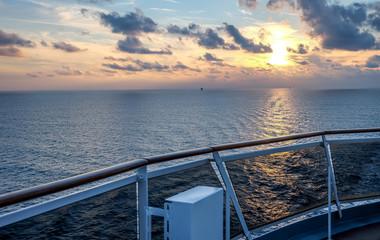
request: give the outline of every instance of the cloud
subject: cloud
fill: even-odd
[[[234,67],[234,66],[227,64],[223,63],[223,59],[217,58],[214,54],[208,53],[206,53],[202,56],[204,57],[199,57],[199,60],[207,61],[211,63],[209,64],[215,65],[221,67]]]
[[[120,61],[124,62],[127,61],[131,61],[132,59],[128,57],[126,58],[117,58],[110,56],[106,57],[104,57],[105,60]]]
[[[88,15],[90,10],[85,8],[82,8],[80,11],[82,15],[86,18],[90,17]]]
[[[268,45],[269,46],[264,45],[260,42],[259,44],[254,44],[253,41],[242,36],[237,28],[232,25],[230,25],[226,23],[224,23],[225,30],[226,30],[229,35],[233,38],[236,44],[240,45],[241,48],[249,52],[256,53],[269,53],[273,52],[271,47]]]
[[[177,12],[177,10],[165,8],[150,8],[150,10],[158,11],[169,12]]]
[[[25,74],[30,77],[35,78],[39,77],[39,75],[38,74],[30,73]]]
[[[269,0],[266,7],[271,10],[277,10],[282,8],[286,5],[301,11],[301,20],[309,25],[311,29],[310,34],[314,37],[320,37],[322,46],[325,49],[339,49],[353,51],[372,49],[377,49],[378,44],[374,36],[364,27],[370,26],[374,29],[380,31],[380,3],[372,3],[368,4],[356,3],[346,6],[335,4],[329,5],[327,0],[320,0],[316,1],[310,0]],[[368,14],[371,10],[372,14]]]
[[[44,40],[41,40],[40,44],[45,47],[49,46],[48,45]]]
[[[78,0],[78,2],[86,3],[95,4],[101,4],[105,2],[110,3],[113,1],[111,0]]]
[[[326,49],[340,49],[352,51],[362,50],[374,48],[376,43],[375,38],[372,34],[367,31],[361,31],[357,26],[363,23],[363,5],[353,5],[346,7],[335,5],[329,6],[325,0],[312,1],[308,0],[297,0],[298,6],[302,11],[301,19],[311,27],[311,35],[321,37],[322,41],[322,47]]]
[[[100,71],[105,73],[113,75],[114,74],[118,72],[116,71],[106,69],[100,69]]]
[[[369,8],[374,11],[374,12],[368,15],[369,23],[371,27],[378,31],[380,31],[380,2],[375,2],[377,3],[370,4],[370,6]]]
[[[57,49],[59,49],[69,53],[77,52],[82,51],[86,51],[81,49],[80,49],[77,47],[69,43],[67,43],[60,41],[61,42],[57,42],[53,43],[55,42],[52,43],[54,48]]]
[[[205,53],[204,56],[203,56],[206,61],[223,61],[223,60],[218,58],[214,55],[210,53]]]
[[[258,0],[239,0],[239,7],[244,7],[251,10],[256,8],[258,4],[257,1]]]
[[[295,9],[295,4],[294,0],[269,0],[267,3],[266,7],[270,10],[274,11],[280,9],[284,8],[286,4],[287,5],[291,7],[291,8]]]
[[[209,28],[207,28],[205,32],[206,33],[199,33],[198,36],[199,37],[198,44],[201,46],[203,46],[209,49],[214,49],[225,45],[225,42],[223,38],[219,37],[217,33],[213,30]]]
[[[169,68],[169,66],[168,65],[164,65],[160,64],[157,62],[152,63],[148,62],[144,62],[140,60],[134,60],[134,63],[138,65],[143,69],[146,69],[160,71],[168,70]]]
[[[197,72],[201,72],[201,70],[192,68],[187,66],[182,63],[178,61],[176,65],[172,66],[172,68],[174,71],[183,70],[188,70]]]
[[[136,37],[142,33],[149,33],[157,31],[157,24],[150,17],[145,17],[143,13],[140,9],[136,9],[136,13],[131,12],[126,14],[122,16],[115,12],[108,14],[102,13],[98,13],[100,17],[101,23],[105,26],[110,27],[113,33],[120,33],[127,36],[125,40],[119,40],[117,43],[117,49],[124,52],[140,54],[165,54],[170,55],[173,53],[168,49],[161,49],[160,51],[156,51],[143,47],[142,42]]]
[[[208,27],[204,33],[199,32],[195,35],[198,37],[198,44],[199,46],[203,46],[208,49],[212,49],[221,48],[228,50],[236,50],[238,49],[235,45],[227,43],[225,43],[224,39],[219,36],[215,31],[209,28]]]
[[[167,31],[170,33],[175,34],[187,35],[191,35],[192,34],[191,30],[187,27],[180,28],[180,27],[176,25],[171,24],[167,27]]]
[[[378,68],[380,65],[380,55],[375,55],[369,58],[368,59],[366,62],[366,65],[365,66],[369,68]]]
[[[346,7],[339,5],[332,5],[332,12],[343,18],[345,22],[348,22],[356,26],[362,26],[362,25],[367,19],[367,5],[365,4],[355,3]]]
[[[163,65],[157,62],[157,61],[152,63],[150,62],[145,62],[138,59],[135,60],[131,58],[122,58],[106,57],[103,59],[109,60],[127,62],[130,64],[122,66],[118,64],[114,63],[108,64],[104,64],[102,65],[113,69],[128,71],[137,71],[150,70],[154,70],[160,72],[165,71],[169,71],[170,67],[167,65]]]
[[[298,64],[303,65],[307,65],[310,63],[308,61],[304,60],[302,61],[296,61]]]
[[[21,51],[17,48],[11,47],[0,47],[0,56],[15,57],[24,57],[24,56]]]
[[[138,38],[134,37],[129,37],[129,36],[124,40],[119,40],[117,45],[119,50],[124,52],[142,54],[166,54],[170,55],[173,53],[168,49],[166,49],[158,51],[153,51],[143,47],[141,42]]]
[[[186,36],[190,36],[199,40],[197,42],[199,46],[202,46],[208,49],[213,49],[222,48],[228,50],[235,50],[239,49],[239,48],[232,44],[226,43],[223,38],[220,37],[217,32],[210,28],[206,28],[205,32],[198,31],[200,30],[200,26],[196,24],[192,23],[187,27],[182,27],[182,28],[176,25],[171,24],[167,27],[167,31],[172,34],[178,34]]]
[[[0,46],[11,46],[16,45],[22,47],[28,47],[32,48],[36,46],[36,44],[29,40],[26,40],[21,38],[16,34],[11,33],[11,34],[6,33],[1,30],[0,31]]]
[[[144,71],[142,70],[144,69],[140,68],[130,65],[128,65],[122,66],[115,63],[110,63],[112,64],[102,64],[103,66],[113,69],[119,70],[132,71],[136,72],[137,71]]]
[[[59,75],[63,75],[67,76],[74,75],[82,75],[82,72],[76,69],[74,69],[68,66],[62,66],[62,68],[63,69],[54,71]]]
[[[113,33],[120,33],[126,35],[132,36],[137,35],[143,32],[147,33],[151,32],[155,32],[157,29],[157,25],[151,18],[145,17],[143,13],[140,9],[136,9],[136,13],[131,12],[126,14],[122,16],[115,12],[109,13],[111,14],[99,13],[101,24],[111,28]]]
[[[298,47],[298,49],[295,49],[288,47],[287,50],[289,52],[297,54],[307,54],[308,52],[309,47],[303,44],[299,44]]]

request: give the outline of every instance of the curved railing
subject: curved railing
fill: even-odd
[[[326,135],[348,134],[371,133],[380,132],[380,128],[372,128],[368,129],[336,130],[314,132],[267,139],[220,145],[178,152],[130,161],[95,171],[34,187],[0,195],[0,207],[5,207],[25,201],[55,193],[114,176],[123,173],[137,170],[137,173],[128,177],[123,183],[116,181],[66,196],[58,200],[50,200],[48,204],[41,203],[34,206],[8,213],[0,217],[0,227],[76,202],[111,190],[129,184],[136,182],[138,185],[138,196],[137,196],[139,208],[139,233],[140,239],[148,239],[149,233],[149,226],[144,225],[148,216],[143,213],[148,206],[148,196],[147,185],[148,179],[159,176],[211,163],[215,164],[217,168],[217,174],[221,179],[226,192],[226,202],[231,200],[236,210],[241,225],[246,236],[251,239],[249,231],[240,208],[239,202],[229,177],[228,172],[225,166],[225,162],[246,158],[267,155],[275,153],[284,152],[318,146],[324,147],[328,164],[328,179],[329,195],[328,201],[331,215],[331,204],[332,200],[331,193],[335,193],[335,201],[339,212],[341,215],[340,205],[335,182],[334,172],[330,149],[329,145],[339,143],[380,141],[378,137],[351,139],[327,140]],[[287,146],[276,147],[269,149],[239,153],[223,156],[218,153],[222,151],[290,141],[314,137],[322,137],[319,141],[294,144]],[[203,155],[212,154],[212,158],[196,160],[152,171],[147,171],[147,166],[158,163],[167,162],[173,160]],[[229,239],[229,219],[226,222],[226,239]],[[160,210],[152,208],[151,214],[160,216]],[[226,204],[226,212],[229,211],[229,204]],[[229,213],[226,213],[226,218],[230,219]],[[329,235],[331,235],[331,229],[329,229]]]

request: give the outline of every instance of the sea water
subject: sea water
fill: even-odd
[[[79,91],[13,92],[0,92],[0,173],[1,179],[0,194],[72,176],[134,159],[194,148],[324,130],[380,127],[380,90],[309,90],[287,89],[233,90],[204,90]],[[321,147],[306,149],[225,163],[249,228],[258,226],[325,202],[327,197],[327,181],[326,158]],[[111,239],[136,239],[136,185],[131,185],[13,224],[0,229],[0,239],[73,239],[86,238]],[[332,150],[339,197],[380,192],[380,143],[364,144],[333,145]],[[149,180],[149,205],[163,209],[164,199],[194,186],[201,185],[222,187],[211,166],[207,165]],[[152,239],[163,239],[163,223],[161,218],[153,218]],[[233,236],[242,231],[232,207],[231,232]]]
[[[131,160],[170,152],[228,143],[282,136],[292,134],[323,130],[380,127],[380,89],[364,90],[308,90],[286,89],[232,90],[140,90],[118,91],[42,91],[20,92],[0,92],[0,175],[2,180],[0,194],[68,177]]]

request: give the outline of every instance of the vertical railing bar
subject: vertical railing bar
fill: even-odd
[[[226,240],[230,240],[230,194],[229,190],[226,189],[225,204],[226,204],[225,209],[226,213],[225,226],[225,238]]]
[[[225,238],[226,240],[230,240],[230,193],[228,189],[226,187],[222,177],[218,168],[215,161],[210,161],[210,165],[211,165],[215,173],[223,188],[225,192]]]
[[[328,168],[328,240],[331,240],[331,169],[329,165]]]
[[[338,194],[335,177],[334,166],[333,168],[332,157],[331,152],[330,145],[327,140],[324,134],[322,137],[327,159],[328,160],[328,164],[331,169],[331,178],[333,190],[334,192],[335,200],[339,215],[340,218],[342,218],[341,204],[340,203],[339,199]]]
[[[146,232],[148,233],[147,236],[148,236],[148,240],[151,240],[151,236],[152,224],[152,214],[148,206],[147,208],[146,206],[145,211],[147,219],[147,223],[146,224],[147,228]]]
[[[146,209],[147,211],[148,203],[148,187],[147,170],[147,166],[143,166],[143,167],[138,168],[137,174],[138,182],[137,181],[138,187],[138,218],[139,216],[138,226],[139,240],[149,240],[148,225],[148,219]]]
[[[245,220],[240,206],[235,192],[232,184],[229,178],[228,173],[226,169],[218,152],[213,152],[213,156],[216,163],[219,171],[223,179],[224,183],[226,187],[226,191],[230,191],[230,198],[233,204],[238,216],[240,222],[243,229],[244,233],[248,240],[252,240],[252,238],[250,232],[248,228]]]

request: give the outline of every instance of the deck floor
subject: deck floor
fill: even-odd
[[[357,228],[341,233],[332,236],[332,240],[380,240],[380,223],[375,223],[369,225]]]

